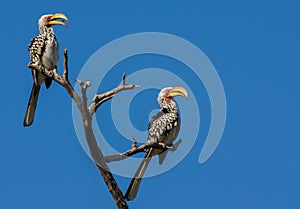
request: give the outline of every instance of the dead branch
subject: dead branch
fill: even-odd
[[[122,76],[121,84],[117,87],[111,90],[101,94],[95,95],[91,103],[88,108],[89,114],[92,115],[95,113],[102,103],[112,98],[118,93],[121,91],[126,90],[130,90],[135,88],[139,88],[140,86],[132,84],[127,84],[125,83],[126,73],[124,72]]]
[[[59,75],[56,70],[50,71],[45,70],[42,66],[31,65],[27,66],[36,70],[48,77],[51,78],[65,88],[68,93],[73,99],[77,106],[80,111],[84,130],[85,136],[89,149],[91,155],[104,181],[116,204],[119,209],[127,209],[128,207],[122,192],[119,187],[105,161],[101,150],[98,146],[93,130],[92,125],[92,114],[99,108],[101,104],[108,100],[112,98],[119,92],[123,90],[127,90],[139,87],[137,85],[129,84],[125,84],[125,74],[123,74],[122,79],[121,85],[120,85],[114,89],[99,95],[95,96],[90,106],[87,108],[87,98],[86,93],[87,89],[90,85],[89,81],[84,82],[79,80],[75,80],[81,85],[81,97],[79,96],[70,83],[68,77],[68,53],[66,49],[64,51],[64,69],[62,77]]]
[[[177,150],[182,141],[182,139],[180,139],[173,145],[169,146],[163,143],[158,143],[148,142],[137,147],[136,144],[136,140],[134,139],[132,144],[132,148],[122,153],[114,155],[105,156],[104,159],[106,163],[123,160],[133,155],[141,152],[145,152],[150,148],[156,148],[158,149],[172,151],[172,152]]]

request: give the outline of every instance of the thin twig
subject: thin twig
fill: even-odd
[[[123,72],[122,79],[122,80],[121,84],[124,85],[125,85],[126,73],[127,72]]]
[[[64,67],[63,78],[68,81],[69,80],[68,75],[68,54],[67,49],[64,49]]]
[[[134,89],[135,88],[139,88],[140,86],[133,84],[127,84],[125,83],[126,73],[124,72],[122,76],[121,84],[117,87],[111,90],[101,94],[95,95],[91,103],[88,108],[90,115],[92,115],[96,112],[100,105],[104,103],[106,101],[114,97],[115,95],[121,91]]]

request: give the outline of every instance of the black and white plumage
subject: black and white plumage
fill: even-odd
[[[50,71],[56,70],[59,57],[59,46],[52,26],[60,24],[66,26],[64,22],[58,20],[60,19],[68,21],[67,17],[63,14],[47,14],[49,15],[44,15],[39,19],[38,24],[40,34],[32,39],[28,49],[30,53],[30,61],[28,66],[31,68],[33,79],[34,81],[30,97],[27,108],[23,125],[26,126],[30,126],[33,122],[41,84],[45,82],[45,85],[48,90],[52,82],[52,78],[48,78],[38,71],[34,69],[34,67],[41,68],[45,70]]]
[[[148,127],[148,137],[147,141],[150,142],[158,143],[162,142],[166,145],[171,145],[176,138],[179,132],[180,128],[180,117],[176,103],[172,99],[176,96],[183,96],[187,99],[187,92],[185,88],[179,87],[168,87],[161,90],[157,98],[159,104],[161,109],[150,121]],[[162,164],[166,156],[167,151],[161,149],[155,148],[150,148],[146,153],[144,158],[138,168],[133,179],[132,179],[130,184],[124,197],[128,200],[133,200],[136,196],[143,176],[151,160],[152,156],[158,155],[159,159],[159,163]]]

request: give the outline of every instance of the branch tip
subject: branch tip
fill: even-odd
[[[142,86],[138,85],[133,85],[133,88],[140,88]]]
[[[132,144],[132,148],[136,148],[137,146],[137,142],[135,138],[133,138]]]
[[[90,80],[87,80],[86,82],[86,86],[89,87],[91,86],[91,84]]]
[[[125,85],[126,73],[125,71],[122,76],[122,85]]]
[[[79,83],[81,87],[84,85],[84,82],[76,78],[74,78],[75,82]]]

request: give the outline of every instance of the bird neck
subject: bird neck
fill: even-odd
[[[54,34],[54,31],[52,27],[43,26],[39,28],[41,34]]]
[[[163,110],[169,113],[173,113],[177,114],[178,113],[178,109],[176,103],[172,100],[168,101],[167,103],[167,101],[163,101],[160,105],[162,109],[165,109]]]

